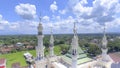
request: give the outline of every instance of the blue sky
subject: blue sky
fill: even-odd
[[[37,25],[38,27],[40,12],[43,19],[42,18],[42,23],[44,27],[44,31],[43,29],[44,34],[49,34],[50,32],[50,30],[49,30],[52,25],[53,29],[53,32],[56,34],[62,34],[73,33],[72,29],[73,27],[73,22],[77,21],[77,29],[78,33],[98,33],[102,32],[103,25],[105,25],[107,29],[107,32],[115,32],[120,33],[120,1],[118,0],[79,0],[9,0],[11,1],[5,0],[1,0],[0,3],[0,34],[37,34]]]

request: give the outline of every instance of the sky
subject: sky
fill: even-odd
[[[77,33],[99,33],[103,32],[103,27],[105,24],[106,30],[106,32],[109,32],[120,33],[120,0],[8,0],[1,0],[0,3],[0,35],[19,34],[37,34],[37,29],[39,21],[40,22],[39,18],[42,17],[42,21],[41,22],[43,25],[43,33],[46,34],[50,34],[50,29],[52,26],[53,30],[53,33],[56,34],[66,34],[73,33],[73,23],[76,22],[77,26]]]

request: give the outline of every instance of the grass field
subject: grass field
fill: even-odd
[[[12,63],[19,62],[20,62],[21,66],[26,66],[27,65],[23,56],[23,54],[27,51],[23,51],[19,52],[13,53],[8,54],[0,55],[0,58],[6,58],[7,60],[7,68],[11,68]],[[35,50],[32,50],[28,52],[32,53],[31,54],[35,56],[36,52],[35,54]]]
[[[27,65],[23,56],[23,55],[26,51],[23,51],[19,52],[7,54],[0,55],[0,58],[6,58],[7,60],[7,68],[11,68],[12,63],[19,62],[20,62],[21,66],[26,66]],[[55,46],[54,51],[56,55],[60,55],[61,49],[59,46]],[[35,58],[36,54],[36,51],[35,50],[31,50],[29,51],[27,52],[30,52]],[[45,54],[48,54],[50,52],[46,50],[45,49]]]

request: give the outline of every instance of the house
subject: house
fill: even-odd
[[[6,59],[5,58],[1,58],[0,61],[0,68],[6,68]]]
[[[120,63],[120,52],[114,52],[116,53],[112,53],[108,54],[112,59],[114,63]]]
[[[16,44],[17,47],[23,46],[23,43],[19,42],[17,43]]]
[[[20,66],[22,65],[18,62],[12,64],[12,68],[28,68],[28,66]]]
[[[30,50],[35,48],[35,46],[29,45],[27,45],[26,48]]]
[[[94,39],[89,42],[92,44],[98,44],[99,43],[99,39]]]
[[[1,47],[0,49],[0,53],[5,54],[6,53],[10,53],[12,50],[12,48],[8,47]]]
[[[20,64],[21,63],[17,62],[12,64],[12,68],[20,68]]]

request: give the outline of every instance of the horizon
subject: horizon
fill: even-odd
[[[39,35],[37,33],[35,34],[0,34],[0,36],[13,36],[16,35],[14,36],[21,35]],[[98,34],[102,35],[104,33],[76,33],[79,35],[91,35]],[[60,33],[58,34],[52,34],[55,35],[75,35],[72,33],[63,33],[65,34]],[[105,34],[109,35],[114,34],[118,34],[116,35],[120,34],[120,33],[114,32],[108,32]],[[50,34],[42,34],[45,35],[52,35]]]

